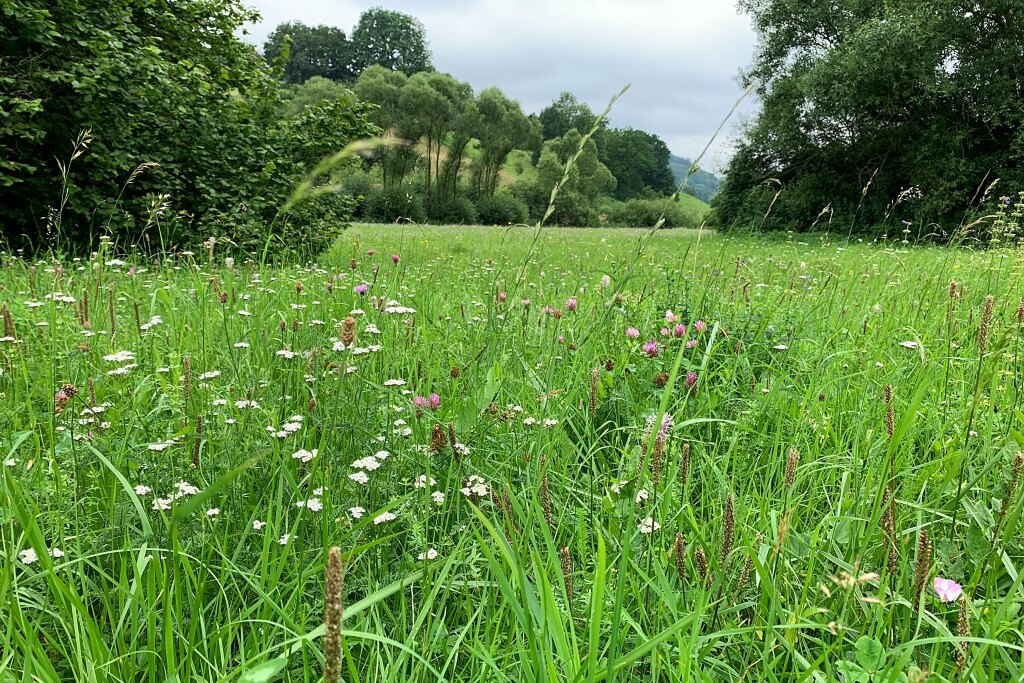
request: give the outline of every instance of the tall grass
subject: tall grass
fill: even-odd
[[[394,228],[356,228],[316,264],[270,266],[240,259],[229,267],[214,246],[200,254],[162,254],[158,263],[105,240],[91,259],[37,261],[4,254],[0,280],[7,312],[0,350],[0,681],[320,680],[324,672],[324,570],[329,547],[339,546],[344,567],[340,676],[345,681],[1019,680],[1022,667],[1021,414],[1021,253],[753,240],[679,232]],[[937,576],[962,584],[962,598],[944,603],[931,585]],[[341,348],[338,325],[355,311],[355,340]]]

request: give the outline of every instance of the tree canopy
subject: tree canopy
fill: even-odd
[[[321,77],[337,81],[347,81],[353,79],[353,48],[342,29],[325,25],[309,26],[297,21],[280,23],[268,37],[264,45],[264,56],[271,65],[281,59],[283,70],[283,79],[286,83],[301,84],[313,77]]]
[[[723,225],[758,223],[769,229],[807,229],[823,211],[853,229],[886,228],[895,221],[936,222],[948,229],[958,224],[996,179],[1010,189],[1024,184],[1024,6],[1015,0],[897,0],[881,3],[865,0],[818,0],[796,3],[785,0],[741,0],[741,7],[751,16],[760,40],[754,62],[744,75],[745,83],[757,83],[762,111],[744,131],[714,206],[717,219]]]
[[[409,75],[433,69],[425,29],[420,21],[411,15],[381,8],[373,8],[362,13],[351,35],[354,72],[358,74],[370,66],[376,64],[393,71],[399,71]]]
[[[59,232],[73,241],[107,226],[134,240],[146,235],[188,239],[198,232],[227,235],[238,241],[265,241],[267,225],[310,167],[351,140],[377,131],[367,120],[367,107],[348,95],[323,102],[295,120],[282,120],[279,86],[253,48],[236,37],[242,25],[257,17],[238,0],[204,0],[200,2],[109,0],[8,0],[0,17],[5,38],[0,51],[0,201],[0,220],[7,238],[50,238]],[[295,230],[309,230],[316,220],[311,216],[291,223]],[[65,198],[58,162],[67,169]],[[66,164],[74,153],[80,154],[68,168]],[[298,232],[288,241],[298,243]]]

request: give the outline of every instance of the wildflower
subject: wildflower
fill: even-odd
[[[439,505],[444,503],[445,498],[445,494],[440,491],[435,491],[431,493],[431,498],[433,502]]]
[[[677,338],[681,338],[685,336],[687,331],[686,325],[680,323],[675,325],[673,329],[673,336]]]
[[[430,476],[428,479],[427,475],[419,475],[414,482],[414,488],[419,489],[425,488],[428,486],[433,486],[436,484],[436,480]]]
[[[235,406],[240,409],[251,408],[260,408],[258,402],[251,400],[247,400],[243,399],[235,402]]]
[[[206,511],[207,516],[213,518],[217,517],[220,513],[220,509],[218,508],[211,508]]]
[[[400,258],[398,254],[391,254],[391,259],[394,264],[398,264],[400,260]]]
[[[773,350],[779,350],[781,351],[788,350],[789,347],[785,344],[777,344],[772,347]]]
[[[678,316],[670,310],[666,310],[665,315],[665,321],[668,323],[674,323],[679,320]]]
[[[55,547],[48,550],[48,553],[51,558],[59,559],[65,556],[65,553],[59,548]]]
[[[267,527],[267,522],[256,519],[252,523],[252,528],[257,531],[262,530],[266,525]]]
[[[941,577],[935,577],[933,584],[933,588],[941,601],[946,602],[954,602],[959,598],[962,592],[962,586],[958,583],[950,579],[946,579]]]
[[[308,463],[318,455],[318,449],[307,450],[305,449],[301,449],[292,454],[292,458],[300,460],[304,463]]]
[[[175,484],[175,488],[177,492],[177,497],[183,497],[189,495],[195,495],[199,493],[199,489],[186,481],[180,481]]]
[[[353,292],[360,295],[365,295],[368,290],[368,286],[365,284],[359,284],[353,288]]]
[[[640,334],[639,330],[634,327],[628,327],[625,333],[628,338],[639,338]]]
[[[323,504],[319,498],[314,497],[310,499],[302,501],[297,501],[296,506],[300,508],[305,508],[315,512],[320,512],[323,508]]]
[[[482,498],[488,495],[490,490],[485,480],[481,477],[477,475],[471,475],[467,481],[465,486],[460,489],[461,493],[468,497],[476,496]]]
[[[418,560],[435,560],[439,555],[435,549],[431,548],[425,552],[421,552],[417,557]]]
[[[639,489],[636,494],[635,501],[637,504],[641,504],[649,498],[649,492],[645,489]]]
[[[275,352],[277,356],[282,357],[289,360],[293,358],[298,354],[288,349],[282,349]]]
[[[366,473],[362,471],[358,471],[349,475],[348,478],[353,481],[360,484],[365,484],[369,481],[369,477]]]
[[[374,471],[380,467],[380,463],[374,456],[368,456],[358,459],[350,464],[352,468],[361,469],[369,471]]]
[[[160,452],[175,444],[171,439],[167,441],[150,444],[146,447],[150,450]]]
[[[611,281],[610,275],[605,274],[607,275],[603,275],[600,281],[601,288],[606,288],[610,285]]]
[[[285,533],[277,540],[278,544],[283,546],[288,544],[286,543],[293,539],[293,535],[289,533]]]
[[[173,498],[154,498],[151,510],[152,509],[156,511],[166,511],[170,510],[173,502]]]
[[[365,514],[366,511],[363,507],[356,506],[348,508],[348,512],[350,516],[354,519],[358,519],[362,518]]]
[[[396,519],[396,515],[390,512],[384,512],[373,519],[374,525],[379,525]]]
[[[148,495],[152,490],[150,486],[140,484],[134,487],[135,493],[139,496]]]
[[[115,353],[104,356],[104,360],[110,362],[127,362],[136,360],[133,352],[129,351],[120,351]]]
[[[899,344],[901,347],[909,349],[917,349],[919,345],[917,341],[908,340],[906,341],[900,341]]]
[[[703,320],[698,320],[693,324],[694,330],[698,333],[704,332],[707,326]]]
[[[685,346],[686,349],[691,349],[697,346],[698,342],[696,339],[691,339],[686,341]]]
[[[200,374],[198,379],[201,381],[212,379],[219,377],[222,373],[219,371],[210,371]]]
[[[565,305],[566,309],[570,311],[575,311],[578,306],[578,300],[574,297],[570,297],[566,299]]]
[[[648,517],[637,526],[641,534],[650,534],[660,529],[661,525],[650,517]]]
[[[657,357],[659,353],[657,342],[656,340],[650,340],[643,345],[642,350],[644,354],[651,358]]]
[[[28,548],[23,550],[18,553],[20,561],[25,565],[29,565],[34,563],[38,560],[38,556],[34,549]]]
[[[546,427],[552,427],[557,425],[558,424],[558,420],[557,419],[549,418],[550,419],[545,419],[543,422],[543,426]]]
[[[684,386],[688,389],[692,388],[696,385],[698,380],[698,376],[696,372],[690,371],[687,375],[684,382]]]
[[[401,386],[406,384],[406,381],[402,379],[388,379],[383,382],[383,386]]]

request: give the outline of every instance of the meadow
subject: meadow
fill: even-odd
[[[58,260],[5,253],[0,264],[0,681],[640,681],[1018,681],[1024,669],[1022,508],[1024,256],[1020,250],[925,247],[897,241],[849,244],[823,237],[762,240],[689,231],[423,227],[355,226],[314,263],[260,264],[210,243],[204,251],[145,255],[105,239],[90,258]]]

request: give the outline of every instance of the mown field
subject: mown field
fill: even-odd
[[[679,231],[383,227],[352,228],[317,264],[264,266],[212,249],[145,258],[107,242],[89,259],[56,261],[5,254],[0,263],[0,458],[0,681],[318,681],[529,681],[1017,681],[1024,670],[1022,500],[1024,259],[1021,252],[744,239]],[[326,583],[329,548],[340,548]]]

